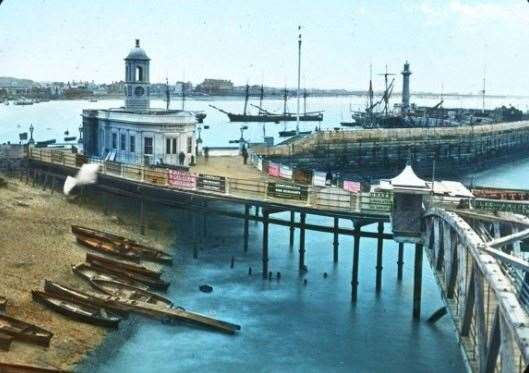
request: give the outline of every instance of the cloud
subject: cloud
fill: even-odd
[[[494,3],[490,2],[470,3],[459,0],[452,0],[449,5],[449,8],[451,12],[462,20],[469,22],[478,23],[501,22],[507,22],[511,24],[518,23],[526,25],[529,20],[529,4],[520,1],[508,3],[509,2]],[[493,24],[488,25],[493,26]]]

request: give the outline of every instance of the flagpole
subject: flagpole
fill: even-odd
[[[298,77],[297,84],[297,107],[296,128],[296,134],[299,135],[299,131],[300,111],[300,82],[301,60],[301,46],[302,42],[301,35],[301,26],[298,26],[299,35],[298,36],[298,74],[297,79]]]

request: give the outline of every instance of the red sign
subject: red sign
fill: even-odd
[[[172,170],[168,170],[168,184],[175,187],[185,189],[189,189],[196,190],[196,177],[188,172],[184,171]]]
[[[360,192],[360,187],[361,187],[359,182],[356,182],[345,180],[343,182],[343,189],[353,193],[357,193]]]
[[[280,165],[275,163],[270,162],[268,166],[268,174],[271,176],[279,177],[280,175]]]

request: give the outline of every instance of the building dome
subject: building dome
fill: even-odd
[[[140,47],[139,39],[136,39],[136,43],[135,47],[131,50],[125,59],[126,60],[150,60],[145,51],[141,48]]]

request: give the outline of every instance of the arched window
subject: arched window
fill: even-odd
[[[143,81],[143,68],[141,66],[137,66],[136,69],[136,81]]]

